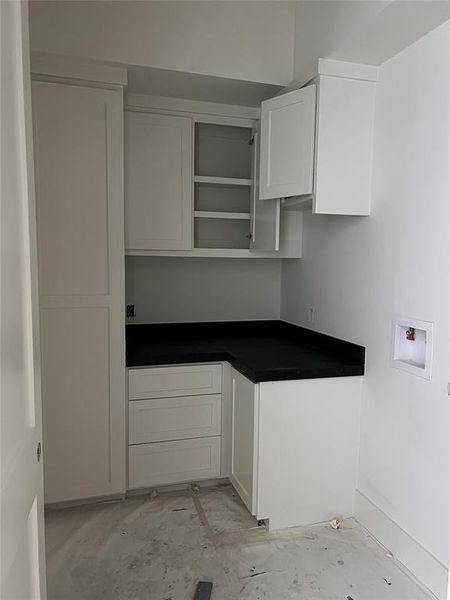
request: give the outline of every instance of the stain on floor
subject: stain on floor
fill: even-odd
[[[121,502],[98,504],[47,512],[46,518],[48,600],[192,600],[198,581],[213,581],[212,600],[430,600],[429,596],[410,579],[372,538],[352,519],[345,520],[340,529],[334,530],[328,525],[295,528],[276,532],[268,532],[251,517],[230,485],[134,497]]]

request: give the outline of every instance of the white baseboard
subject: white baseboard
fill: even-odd
[[[364,527],[384,546],[390,551],[399,562],[403,564],[410,573],[422,584],[427,588],[440,600],[447,600],[447,594],[448,568],[429,552],[418,542],[414,539],[372,502],[360,491],[356,489],[355,502],[355,516],[359,523]],[[447,528],[443,524],[443,535],[447,535]]]

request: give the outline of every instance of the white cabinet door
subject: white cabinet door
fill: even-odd
[[[132,250],[192,250],[193,211],[192,202],[193,169],[192,164],[192,119],[184,117],[133,112],[125,112],[125,168],[126,248]]]
[[[41,314],[42,391],[44,412],[45,486],[46,503],[56,502],[125,492],[125,394],[124,317],[123,164],[123,116],[122,93],[118,91],[48,82],[33,81],[33,98],[36,164],[40,306]]]
[[[279,251],[280,224],[280,199],[260,201],[259,197],[260,145],[260,139],[259,124],[253,131],[252,179],[251,200],[251,232],[250,249],[253,251]]]
[[[313,188],[313,172],[315,121],[316,86],[312,85],[262,102],[261,109],[261,154],[260,177],[260,199],[264,200],[269,199],[312,194]]]
[[[230,479],[234,487],[250,512],[255,516],[257,511],[256,484],[258,441],[258,412],[257,407],[259,387],[232,368],[232,438],[231,471]]]
[[[33,154],[28,33],[28,4],[20,2],[0,2],[0,10],[2,59],[0,65],[1,114],[0,195],[1,280],[0,370],[1,374],[0,453],[0,599],[46,600],[43,489],[43,460],[41,455],[42,439],[37,282],[36,232],[33,166]]]

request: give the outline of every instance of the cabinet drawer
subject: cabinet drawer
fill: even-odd
[[[220,473],[220,437],[211,437],[195,439],[144,444],[129,447],[129,489],[141,488],[218,477]]]
[[[186,366],[166,367],[142,369],[133,369],[129,371],[129,400],[135,400],[157,398],[187,396],[221,393],[222,366],[218,364],[214,365],[192,365]]]
[[[210,395],[193,396],[143,400],[129,402],[129,444],[135,444],[183,439],[221,435],[221,394],[214,394]]]

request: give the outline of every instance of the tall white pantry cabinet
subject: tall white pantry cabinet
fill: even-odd
[[[43,80],[42,75],[32,81],[36,171],[41,337],[43,387],[45,483],[46,502],[51,503],[123,493],[126,485],[125,476],[124,239],[123,230],[123,88],[118,85],[94,85],[78,80]]]

